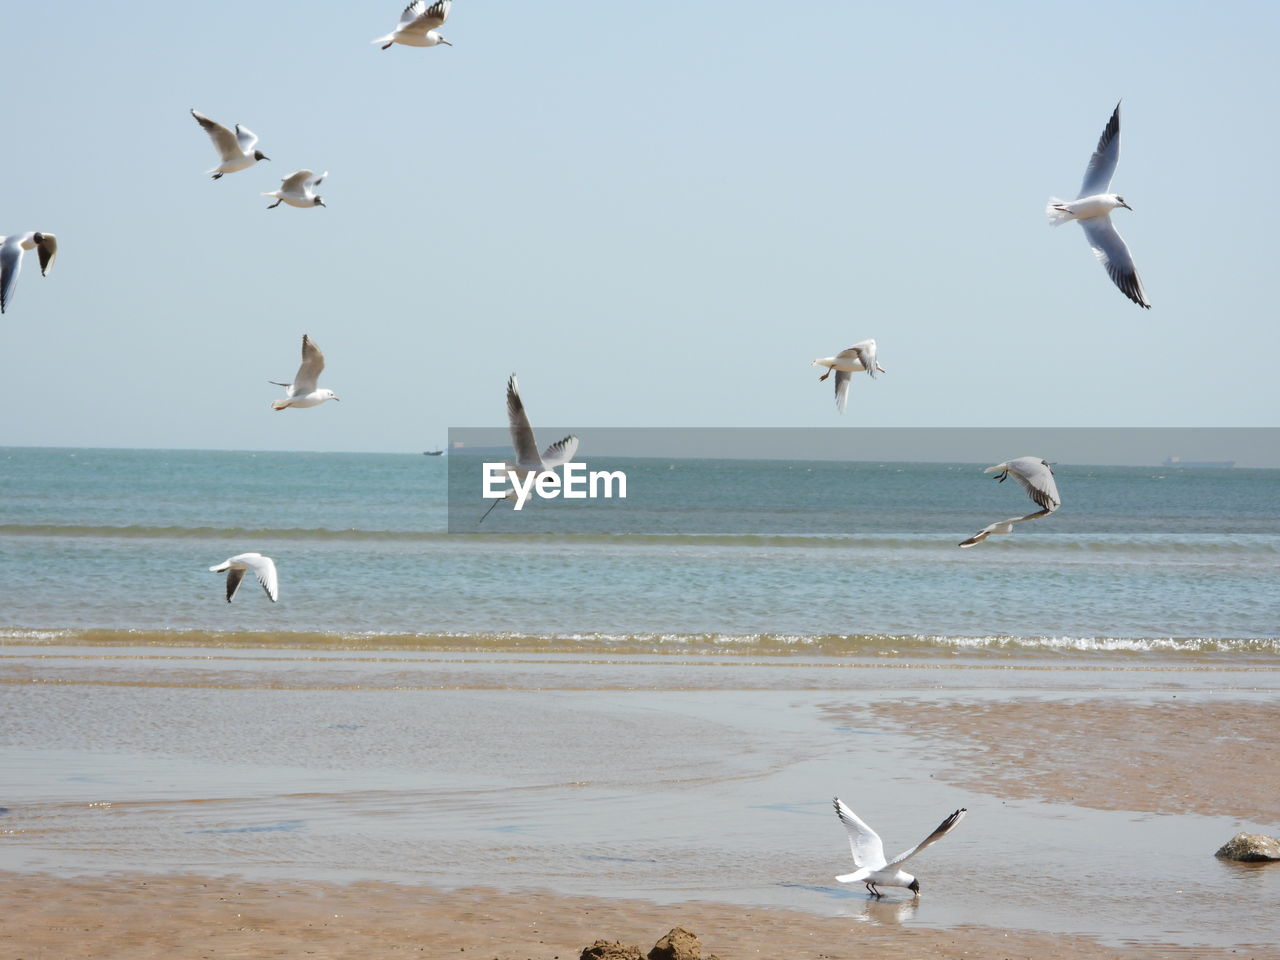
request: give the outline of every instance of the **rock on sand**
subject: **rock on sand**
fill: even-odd
[[[1216,858],[1246,862],[1255,862],[1280,860],[1280,839],[1259,834],[1250,834],[1240,833],[1225,844],[1215,853]]]

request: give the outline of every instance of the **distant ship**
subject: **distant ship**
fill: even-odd
[[[1168,467],[1193,468],[1233,468],[1236,461],[1201,461],[1185,460],[1177,456],[1169,456],[1165,460],[1161,466]]]
[[[443,449],[436,449],[438,450],[423,451],[423,455],[430,456],[439,456],[443,455],[444,451]]]

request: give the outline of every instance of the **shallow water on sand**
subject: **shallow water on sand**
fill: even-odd
[[[851,727],[833,707],[910,699],[1112,696],[1139,703],[1162,698],[1273,700],[1280,680],[1274,668],[1196,667],[1148,660],[1135,667],[923,661],[882,664],[823,658],[489,655],[411,651],[368,653],[265,650],[31,646],[0,646],[0,758],[6,773],[0,820],[6,868],[70,874],[143,870],[330,880],[378,879],[449,887],[475,884],[677,902],[692,899],[787,907],[874,923],[941,926],[971,923],[1093,935],[1105,940],[1230,945],[1273,941],[1280,872],[1221,863],[1211,853],[1236,831],[1268,828],[1234,818],[1118,812],[984,795],[944,781],[917,740],[887,723]],[[916,843],[951,810],[964,805],[970,813],[957,831],[914,862],[924,893],[918,901],[897,890],[878,903],[832,877],[850,869],[847,843],[829,805],[836,792],[882,833],[891,853]]]

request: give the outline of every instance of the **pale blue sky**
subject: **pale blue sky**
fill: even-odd
[[[128,4],[6,4],[0,50],[10,90],[0,164],[0,234],[42,229],[58,234],[60,258],[48,279],[28,256],[11,309],[0,321],[0,444],[411,451],[442,445],[447,427],[503,424],[505,377],[516,370],[534,426],[1277,426],[1273,200],[1280,143],[1275,120],[1277,6],[1261,3],[779,3],[702,1],[642,8],[667,20],[639,21],[634,4],[457,0],[445,31],[454,48],[380,50],[369,42],[395,25],[399,4],[228,0],[215,6],[135,1]],[[1144,312],[1114,289],[1074,224],[1051,231],[1042,212],[1048,195],[1074,196],[1090,153],[1118,99],[1123,98],[1122,156],[1113,186],[1135,209],[1116,213],[1155,308]],[[323,347],[338,404],[273,414],[269,379],[291,379],[304,331]],[[254,129],[271,161],[213,183],[204,172],[216,161],[189,108]],[[885,376],[855,379],[843,419],[808,362],[869,336],[878,339]],[[280,178],[301,167],[330,171],[323,210],[264,209]]]

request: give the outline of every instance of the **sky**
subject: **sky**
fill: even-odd
[[[396,25],[399,4],[228,0],[213,7],[134,0],[128,4],[7,4],[0,47],[11,89],[0,161],[0,233],[55,232],[60,256],[46,279],[30,254],[0,328],[0,445],[416,452],[444,446],[448,428],[504,425],[506,377],[514,371],[535,427],[1278,427],[1275,367],[1280,338],[1270,305],[1277,248],[1271,209],[1280,139],[1274,108],[1280,6],[1262,3],[776,3],[706,0],[649,8],[576,0],[550,6],[503,0],[457,0],[444,31],[454,47],[380,49],[369,42]],[[1074,223],[1051,230],[1043,213],[1049,195],[1072,198],[1113,107],[1122,99],[1122,153],[1113,186],[1134,208],[1114,214],[1154,306],[1142,311],[1112,286]],[[188,110],[253,129],[270,161],[212,182],[215,154]],[[292,380],[304,332],[326,352],[322,381],[342,402],[273,413],[274,380]],[[809,360],[875,337],[886,374],[855,377],[843,417]],[[265,208],[280,179],[301,167],[327,172],[324,209]]]

